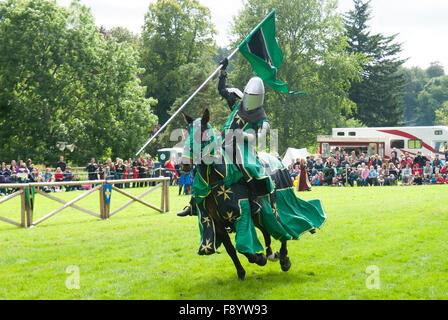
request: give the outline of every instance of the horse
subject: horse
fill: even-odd
[[[218,244],[222,243],[233,262],[236,268],[238,279],[242,281],[245,279],[245,271],[239,260],[235,246],[232,243],[228,233],[235,231],[233,218],[226,219],[219,213],[218,204],[220,204],[217,194],[225,197],[225,188],[221,191],[207,193],[201,203],[199,214],[203,214],[207,215],[203,220],[210,218],[212,222],[206,221],[213,224],[213,232]],[[184,113],[184,117],[188,125],[189,136],[191,139],[186,139],[181,165],[183,171],[190,171],[193,166],[193,149],[199,149],[201,157],[209,151],[212,145],[209,133],[213,128],[209,125],[210,114],[207,108],[201,117],[195,120]],[[292,263],[288,256],[287,241],[298,236],[292,237],[281,237],[277,234],[275,237],[281,242],[281,247],[279,252],[273,252],[271,246],[271,236],[274,232],[268,233],[266,219],[264,220],[261,213],[255,213],[251,210],[250,217],[255,227],[261,231],[264,239],[266,254],[262,253],[252,253],[237,251],[247,257],[249,263],[254,263],[260,266],[266,265],[267,261],[279,261],[282,271],[287,272],[291,267]],[[207,163],[201,158],[196,167],[197,175],[204,171],[210,186],[223,185],[223,175],[217,170],[218,166],[215,160]],[[231,187],[233,186],[244,194],[250,194],[249,187],[241,177],[238,181],[233,181]],[[208,242],[203,245],[206,254],[214,253],[211,247],[211,243]],[[264,161],[263,164],[267,172],[278,172],[270,168],[269,161]],[[214,158],[224,157],[225,166],[227,164],[224,152],[220,156],[213,155]],[[222,144],[218,142],[215,146],[222,151]],[[288,172],[286,180],[292,185],[290,177]],[[314,227],[308,228],[305,230],[314,233]],[[280,222],[276,208],[275,208],[277,218]],[[270,174],[273,179],[275,174]],[[242,215],[242,210],[240,205],[240,210]],[[278,162],[276,158],[269,156],[275,159]],[[283,173],[288,171],[284,170]]]

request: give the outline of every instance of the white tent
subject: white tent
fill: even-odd
[[[292,162],[296,162],[297,157],[298,158],[302,159],[306,159],[307,156],[309,156],[309,154],[306,148],[298,149],[292,148],[288,148],[282,161],[283,165],[287,168]]]

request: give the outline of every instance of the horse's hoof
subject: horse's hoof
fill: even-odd
[[[290,269],[291,265],[291,261],[290,261],[289,257],[285,256],[287,257],[280,257],[280,261],[281,269],[282,271],[286,272]]]
[[[279,260],[279,252],[275,252],[271,254],[272,255],[267,256],[267,259],[272,262],[275,262]]]
[[[238,275],[238,279],[241,281],[244,281],[245,279],[245,270],[240,270],[242,271],[237,271]]]
[[[257,254],[257,258],[255,262],[257,265],[261,266],[265,266],[267,262],[267,258],[266,257],[264,254]]]

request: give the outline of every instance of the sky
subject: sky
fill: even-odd
[[[432,62],[439,61],[448,72],[448,42],[446,38],[448,31],[448,0],[371,0],[372,18],[369,22],[371,33],[381,33],[386,36],[398,34],[396,41],[402,43],[402,50],[401,58],[409,58],[404,66],[409,67],[417,66],[426,69]],[[81,0],[81,3],[90,8],[97,25],[102,25],[108,28],[119,26],[125,27],[135,33],[140,33],[149,4],[156,0]],[[228,34],[232,19],[243,7],[243,0],[198,0],[201,4],[210,8],[213,22],[218,32],[216,39],[217,45],[226,46],[229,40]],[[339,12],[345,12],[353,8],[353,0],[339,0]],[[72,0],[57,0],[58,4],[67,6]]]

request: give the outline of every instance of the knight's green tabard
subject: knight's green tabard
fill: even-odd
[[[208,196],[215,202],[217,210],[229,231],[236,232],[235,240],[237,251],[247,253],[258,253],[263,251],[263,247],[259,241],[251,215],[249,200],[247,181],[258,181],[253,185],[261,190],[258,194],[258,200],[261,206],[259,220],[263,227],[276,239],[281,241],[297,239],[304,233],[321,227],[327,219],[320,200],[306,201],[299,199],[295,194],[290,175],[287,170],[278,159],[268,154],[262,153],[256,154],[254,149],[246,149],[244,159],[252,163],[239,166],[235,165],[223,148],[221,152],[215,152],[216,145],[195,141],[193,137],[198,136],[196,131],[199,126],[191,126],[190,135],[186,142],[184,156],[193,158],[193,144],[199,143],[200,150],[207,154],[213,154],[215,161],[207,165],[201,164],[197,169],[193,186],[194,196],[197,202],[198,210],[198,221],[201,238],[198,254],[207,255],[215,253],[220,244],[216,236],[214,223],[206,210],[204,199]],[[238,125],[237,110],[236,108],[226,124],[230,128],[242,125],[243,129],[253,125],[242,121]],[[219,141],[218,137],[211,132],[210,141]],[[212,183],[210,179],[212,174],[221,178]],[[247,147],[243,145],[240,150]]]

